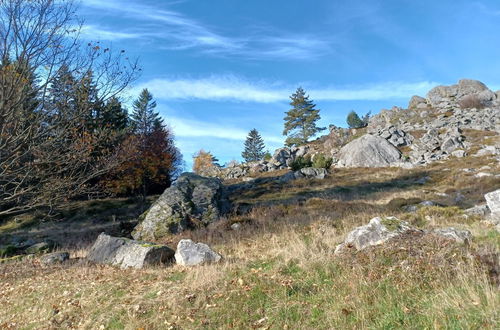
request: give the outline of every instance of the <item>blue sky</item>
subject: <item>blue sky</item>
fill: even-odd
[[[258,128],[271,152],[284,143],[282,133],[284,112],[289,109],[288,98],[298,86],[304,87],[321,111],[321,126],[332,124],[344,127],[346,114],[353,109],[362,114],[368,111],[376,112],[394,105],[405,106],[413,94],[423,95],[436,84],[452,84],[462,78],[479,79],[494,89],[500,89],[500,0],[317,0],[313,1],[295,0],[82,0],[81,14],[85,20],[83,37],[108,43],[139,58],[143,73],[129,93],[136,95],[147,86],[158,102],[158,110],[172,128],[189,170],[192,155],[201,148],[210,151],[224,163],[232,159],[239,160],[245,136],[253,128]]]

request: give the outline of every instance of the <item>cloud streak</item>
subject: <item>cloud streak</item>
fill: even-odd
[[[313,35],[280,33],[269,28],[243,37],[223,35],[195,20],[185,16],[178,12],[140,4],[131,1],[124,3],[113,0],[85,0],[83,5],[89,8],[107,11],[115,15],[120,14],[140,22],[145,31],[138,33],[131,33],[119,31],[99,30],[93,26],[89,27],[90,32],[96,31],[101,33],[86,33],[85,36],[90,37],[98,36],[103,40],[110,40],[151,38],[163,41],[160,47],[170,50],[182,50],[198,48],[204,53],[223,56],[238,56],[248,58],[258,58],[267,59],[283,58],[300,60],[316,58],[326,54],[332,50],[331,41]]]
[[[170,116],[168,118],[169,124],[173,129],[177,137],[184,138],[199,138],[206,137],[215,138],[238,141],[244,141],[249,133],[245,130],[233,127],[229,127],[223,124],[216,124]],[[267,143],[275,143],[282,144],[284,139],[281,137],[264,135],[263,138]]]
[[[136,94],[144,88],[148,88],[157,98],[165,100],[198,100],[221,101],[233,101],[263,103],[270,103],[287,101],[290,94],[295,90],[297,86],[285,85],[281,83],[253,82],[233,76],[213,76],[208,78],[198,79],[153,79],[134,88],[132,93]],[[316,88],[301,84],[315,101],[366,101],[400,99],[408,98],[416,94],[423,95],[439,83],[424,81],[422,82],[389,82],[377,84],[339,88],[332,87],[322,88]]]

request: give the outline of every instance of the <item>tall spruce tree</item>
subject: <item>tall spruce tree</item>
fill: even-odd
[[[143,89],[139,97],[133,104],[133,113],[131,114],[131,118],[133,126],[135,133],[141,135],[145,136],[153,132],[154,128],[162,125],[162,120],[159,116],[159,113],[155,112],[155,109],[157,105],[155,101],[153,100],[153,96],[147,89]]]
[[[316,123],[320,118],[319,111],[321,110],[315,108],[316,106],[313,102],[300,86],[295,93],[290,96],[292,109],[287,112],[286,113],[283,135],[287,136],[285,143],[287,146],[300,145],[307,143],[308,139],[326,128],[317,127]]]
[[[100,118],[98,118],[99,126],[104,128],[108,128],[114,130],[123,130],[127,127],[129,122],[128,117],[127,111],[122,105],[118,98],[113,97],[107,101],[106,104],[102,110]]]
[[[242,156],[246,162],[256,161],[264,159],[265,154],[265,150],[264,152],[265,146],[264,141],[259,133],[256,129],[252,129],[249,133],[247,137],[244,145],[245,147],[243,153],[242,151]]]
[[[146,89],[144,89],[137,100],[133,104],[133,112],[131,116],[131,126],[133,134],[129,140],[132,145],[130,149],[135,149],[128,162],[126,162],[119,172],[118,177],[123,179],[124,183],[120,184],[119,189],[131,192],[139,192],[142,196],[144,201],[149,193],[154,192],[158,193],[162,191],[170,185],[181,161],[181,156],[177,148],[175,147],[173,135],[169,129],[163,122],[158,112],[155,111],[156,104],[151,93]]]

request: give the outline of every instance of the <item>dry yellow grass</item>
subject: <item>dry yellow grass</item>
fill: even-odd
[[[459,191],[472,200],[485,190],[500,185],[496,178],[473,179],[451,161],[422,169],[407,171],[396,169],[354,169],[336,170],[324,181],[298,181],[284,185],[264,184],[255,191],[240,194],[237,201],[254,204],[255,208],[249,214],[233,216],[210,228],[185,233],[165,241],[172,246],[181,238],[190,237],[210,244],[225,257],[221,264],[189,268],[175,266],[142,270],[122,270],[106,266],[90,265],[82,259],[85,255],[85,249],[73,251],[73,262],[63,266],[43,267],[34,259],[0,265],[0,328],[56,329],[67,328],[96,329],[180,329],[261,328],[265,329],[424,328],[476,328],[495,329],[499,326],[500,294],[487,260],[497,257],[500,246],[499,234],[476,219],[463,217],[460,203],[453,205],[454,193]],[[475,238],[471,246],[458,246],[434,237],[426,236],[402,240],[343,257],[333,257],[333,250],[354,227],[365,224],[373,217],[394,215],[423,227],[453,226],[471,230]],[[451,197],[443,197],[444,207],[423,207],[415,213],[407,213],[390,202],[399,198],[433,199],[447,190]],[[492,163],[489,158],[465,160],[476,168]],[[227,228],[234,222],[242,222],[241,231],[232,231]],[[423,185],[414,182],[425,175],[432,179]],[[490,259],[485,259],[483,251],[488,251]]]

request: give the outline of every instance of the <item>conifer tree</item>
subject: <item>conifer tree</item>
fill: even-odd
[[[100,127],[107,128],[114,130],[124,130],[128,125],[128,115],[126,109],[122,105],[118,98],[113,97],[107,101],[106,104],[102,110],[101,117],[98,119]]]
[[[364,116],[361,119],[359,116],[353,109],[348,115],[346,121],[350,129],[351,128],[361,128],[367,126],[369,121],[371,112],[369,112]]]
[[[242,156],[246,162],[258,161],[263,159],[265,155],[265,150],[264,152],[265,146],[264,141],[259,133],[256,129],[252,129],[249,133],[246,139],[244,151],[242,152]]]
[[[111,177],[106,184],[111,191],[122,194],[130,194],[139,193],[144,200],[149,193],[160,193],[170,185],[182,160],[179,150],[175,147],[173,133],[163,122],[158,112],[155,112],[156,104],[151,93],[145,88],[133,105],[134,110],[131,116],[131,134],[122,145],[123,155],[127,160]],[[114,101],[116,109],[119,107]]]
[[[144,136],[151,133],[154,129],[155,125],[158,126],[162,125],[162,119],[159,117],[159,113],[155,112],[155,109],[157,105],[155,101],[153,100],[153,96],[147,89],[143,89],[139,97],[133,104],[133,112],[131,116],[132,123],[135,133]]]
[[[317,127],[316,122],[320,119],[319,110],[314,108],[317,107],[301,87],[299,87],[295,93],[290,97],[291,101],[290,104],[292,107],[286,114],[283,135],[287,136],[285,143],[287,146],[300,145],[307,143],[308,139],[326,128]]]

